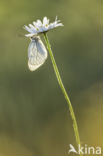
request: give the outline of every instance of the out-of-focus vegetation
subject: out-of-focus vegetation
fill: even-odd
[[[71,99],[76,115],[80,133],[81,140],[83,144],[87,144],[91,146],[103,146],[103,0],[66,0],[68,1],[60,0],[21,0],[0,0],[0,155],[7,156],[50,156],[68,156],[69,143],[75,145],[75,139],[71,120],[66,102],[60,90],[54,74],[49,56],[45,64],[41,68],[34,72],[30,72],[27,67],[27,50],[30,40],[24,37],[25,32],[22,28],[24,24],[28,24],[39,18],[41,19],[45,16],[49,17],[52,22],[57,14],[65,26],[64,27],[56,29],[48,33],[48,34],[56,60],[66,88]]]

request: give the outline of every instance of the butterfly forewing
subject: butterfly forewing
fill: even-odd
[[[33,71],[40,67],[45,61],[47,57],[47,51],[44,45],[40,39],[41,38],[36,37],[32,39],[29,45],[28,50],[28,66],[31,71]]]

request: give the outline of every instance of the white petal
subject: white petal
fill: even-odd
[[[43,26],[47,25],[48,24],[48,20],[47,17],[44,17],[43,20]]]
[[[26,37],[32,37],[38,34],[34,34],[30,33],[32,34],[25,34]]]
[[[48,28],[49,30],[60,26],[64,26],[63,25],[62,23],[57,23],[57,25],[54,21],[54,23],[51,23]]]
[[[33,22],[33,24],[36,29],[36,31],[40,32],[39,31],[39,24],[38,26],[37,22]]]
[[[51,25],[50,23],[48,29],[52,29],[55,28],[55,23],[51,23]]]
[[[31,33],[32,33],[32,31],[28,26],[24,25],[24,29]]]
[[[55,21],[57,21],[57,17],[58,18],[56,15]]]
[[[37,20],[37,25],[41,27],[42,26],[42,22],[39,20]]]
[[[37,31],[35,27],[31,24],[29,24],[30,29],[31,27],[32,32],[35,32],[36,34]]]
[[[59,21],[57,16],[56,15],[55,21],[56,23],[60,22],[60,19]]]
[[[61,26],[65,26],[61,23],[59,23],[54,26],[56,27]]]

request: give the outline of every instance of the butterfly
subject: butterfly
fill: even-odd
[[[28,48],[28,66],[31,71],[35,71],[37,69],[42,65],[43,65],[46,59],[47,59],[47,54],[48,56],[47,51],[43,43],[40,38],[41,37],[36,36],[36,37],[31,38],[31,41]]]

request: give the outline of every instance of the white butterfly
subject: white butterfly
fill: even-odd
[[[40,38],[41,37],[37,37],[37,36],[33,38],[31,38],[31,41],[28,48],[28,66],[31,71],[34,71],[42,65],[43,65],[43,64],[47,58],[47,51],[43,43]]]

